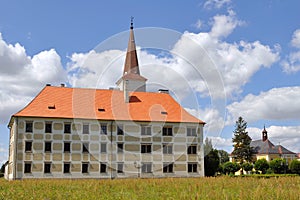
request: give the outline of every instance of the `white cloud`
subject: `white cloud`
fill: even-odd
[[[266,92],[262,92],[257,96],[250,94],[245,97],[239,102],[235,102],[227,106],[229,114],[228,122],[230,123],[234,121],[233,119],[237,119],[241,115],[248,122],[252,122],[257,121],[262,119],[269,120],[300,120],[300,87],[285,87],[283,88],[274,88]]]
[[[295,48],[300,48],[300,29],[296,29],[298,30],[294,31],[291,42],[292,46],[297,47]]]
[[[201,29],[203,25],[203,23],[199,18],[197,21],[193,26],[197,29]]]
[[[233,146],[232,139],[230,138],[214,137],[208,137],[212,142],[213,148],[221,150],[221,149],[227,151],[228,153],[232,153],[231,152],[233,148],[232,144]]]
[[[225,5],[227,5],[231,4],[231,0],[207,0],[204,4],[204,8],[209,9],[215,8],[219,9]]]
[[[19,44],[12,45],[5,42],[0,33],[0,109],[0,123],[3,124],[8,122],[10,116],[26,105],[41,89],[46,83],[51,83],[58,84],[66,81],[66,75],[60,61],[60,56],[53,49],[41,52],[33,56],[32,58],[26,54],[25,48]]]
[[[281,64],[283,68],[283,71],[288,74],[295,73],[299,71],[300,71],[300,49],[299,51],[300,45],[300,29],[296,29],[298,30],[294,31],[291,42],[292,46],[298,48],[298,51],[291,52],[286,58],[281,61]]]

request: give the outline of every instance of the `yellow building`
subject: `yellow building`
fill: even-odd
[[[114,178],[139,177],[197,177],[204,176],[203,134],[204,122],[191,115],[178,104],[165,89],[157,92],[146,92],[146,83],[147,79],[141,76],[135,46],[133,27],[131,22],[129,39],[123,75],[117,82],[118,89],[103,89],[69,88],[63,84],[58,87],[48,85],[24,108],[12,116],[8,125],[10,129],[9,160],[6,166],[5,177],[10,180],[32,178]]]

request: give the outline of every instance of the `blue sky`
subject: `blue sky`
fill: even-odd
[[[0,162],[6,160],[8,153],[8,131],[7,126],[10,116],[26,105],[47,83],[58,84],[63,82],[72,87],[107,87],[112,85],[121,74],[130,20],[130,16],[134,16],[135,33],[139,54],[142,75],[148,78],[150,83],[149,91],[157,86],[163,86],[170,89],[177,100],[193,114],[206,121],[205,135],[211,138],[216,148],[230,151],[232,146],[231,141],[235,120],[242,115],[248,123],[248,132],[253,139],[259,139],[264,123],[274,144],[280,143],[295,152],[300,152],[300,78],[300,22],[300,1],[266,0],[244,1],[224,0],[190,1],[116,1],[57,1],[4,1],[0,0],[1,7],[0,20]],[[125,38],[123,43],[116,49],[108,49],[119,43],[120,39]],[[169,48],[161,44],[168,39],[173,42]],[[93,51],[96,46],[101,47],[105,46],[105,52]],[[174,52],[174,58],[158,52]],[[160,35],[169,35],[161,38],[148,33],[152,31]],[[148,46],[152,42],[159,42],[156,46]],[[209,68],[219,73],[210,74]],[[99,78],[99,74],[106,74],[103,79]],[[109,66],[105,72],[103,66]],[[114,65],[108,65],[107,60]]]

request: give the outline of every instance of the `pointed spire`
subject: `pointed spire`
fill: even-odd
[[[127,50],[125,62],[123,75],[127,74],[132,73],[140,75],[139,67],[138,62],[137,56],[136,47],[134,36],[133,27],[133,17],[131,17],[130,35],[129,38]]]

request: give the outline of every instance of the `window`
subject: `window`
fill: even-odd
[[[64,133],[71,133],[71,124],[69,123],[65,123],[64,126]]]
[[[31,173],[31,162],[26,162],[24,165],[24,173]]]
[[[118,125],[117,128],[117,135],[124,135],[123,129],[123,125]]]
[[[88,173],[89,163],[82,163],[82,173]]]
[[[152,163],[142,163],[142,168],[141,166],[142,170],[142,173],[151,173],[152,171]]]
[[[163,136],[172,136],[173,134],[172,127],[163,127]]]
[[[67,153],[65,152],[70,152],[70,151],[71,147],[70,149],[71,143],[69,142],[64,142],[64,152]]]
[[[83,134],[89,134],[89,124],[83,124]]]
[[[83,143],[82,146],[82,152],[84,153],[88,153],[89,151],[89,144],[87,143]]]
[[[173,145],[171,144],[163,144],[163,154],[172,154],[173,152]]]
[[[173,163],[163,163],[163,173],[173,173]]]
[[[100,166],[100,173],[106,173],[107,171],[106,163],[101,163]]]
[[[101,130],[100,134],[105,135],[107,135],[107,124],[101,124],[100,127],[100,132]]]
[[[100,152],[102,153],[106,153],[107,151],[107,147],[106,143],[101,143],[100,146]]]
[[[197,146],[195,145],[190,145],[192,146],[188,146],[187,153],[188,154],[197,154]]]
[[[51,163],[44,163],[44,173],[51,173]]]
[[[117,143],[117,152],[119,153],[123,153],[123,143]]]
[[[117,163],[117,173],[123,173],[123,169],[124,165],[123,163]]]
[[[196,132],[196,128],[192,128],[188,127],[187,130],[187,136],[197,136]]]
[[[141,135],[151,135],[151,126],[149,126],[141,125]]]
[[[45,125],[45,133],[52,133],[52,122],[46,122]]]
[[[33,128],[33,122],[31,121],[27,121],[25,125],[25,132],[29,132],[32,133],[33,131],[32,132]]]
[[[26,141],[25,144],[25,152],[32,152],[32,141]]]
[[[197,163],[188,163],[188,172],[191,173],[196,173],[197,171]]]
[[[51,142],[45,142],[45,152],[51,152]]]
[[[151,144],[141,144],[141,153],[151,153]]]
[[[70,173],[70,165],[71,167],[70,163],[64,163],[63,173]]]

